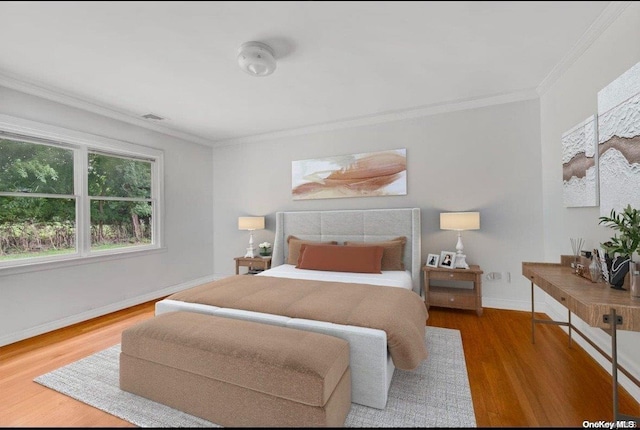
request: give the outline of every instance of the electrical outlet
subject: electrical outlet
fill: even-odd
[[[500,272],[490,272],[486,274],[486,279],[490,281],[494,281],[502,279],[502,273]]]

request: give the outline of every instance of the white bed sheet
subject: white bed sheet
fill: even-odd
[[[355,283],[402,288],[412,290],[413,287],[411,273],[408,271],[384,271],[380,274],[345,272],[321,271],[316,270],[298,269],[293,265],[287,264],[283,264],[258,273],[257,276],[269,276],[287,278],[313,280],[329,281]]]

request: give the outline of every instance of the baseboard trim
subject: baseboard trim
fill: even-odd
[[[13,343],[88,320],[156,299],[208,282],[220,279],[214,275],[210,275],[168,287],[105,306],[63,318],[0,337],[0,346],[4,346]]]
[[[511,300],[492,298],[482,298],[483,307],[488,308],[492,308],[508,310],[513,310],[531,312],[531,301]],[[545,312],[546,308],[546,304],[543,302],[535,302],[535,312]]]

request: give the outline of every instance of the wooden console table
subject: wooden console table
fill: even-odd
[[[559,264],[522,262],[522,274],[531,280],[531,296],[532,342],[535,342],[535,323],[541,323],[568,326],[570,346],[572,330],[576,332],[601,354],[607,358],[612,364],[613,406],[614,420],[633,420],[640,423],[640,418],[619,413],[618,406],[618,385],[617,374],[618,370],[622,371],[633,383],[640,387],[640,381],[617,363],[617,330],[640,331],[640,301],[632,299],[628,290],[616,290],[604,283],[594,283],[573,273],[571,267]],[[568,309],[568,322],[561,322],[536,319],[534,311],[534,285],[536,285]],[[576,315],[589,325],[603,329],[611,335],[611,357],[571,323],[571,312]]]

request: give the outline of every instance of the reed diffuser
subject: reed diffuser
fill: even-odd
[[[574,257],[574,261],[573,265],[574,273],[579,274],[579,263],[580,255],[582,248],[584,244],[584,239],[580,238],[570,238],[573,253]]]

